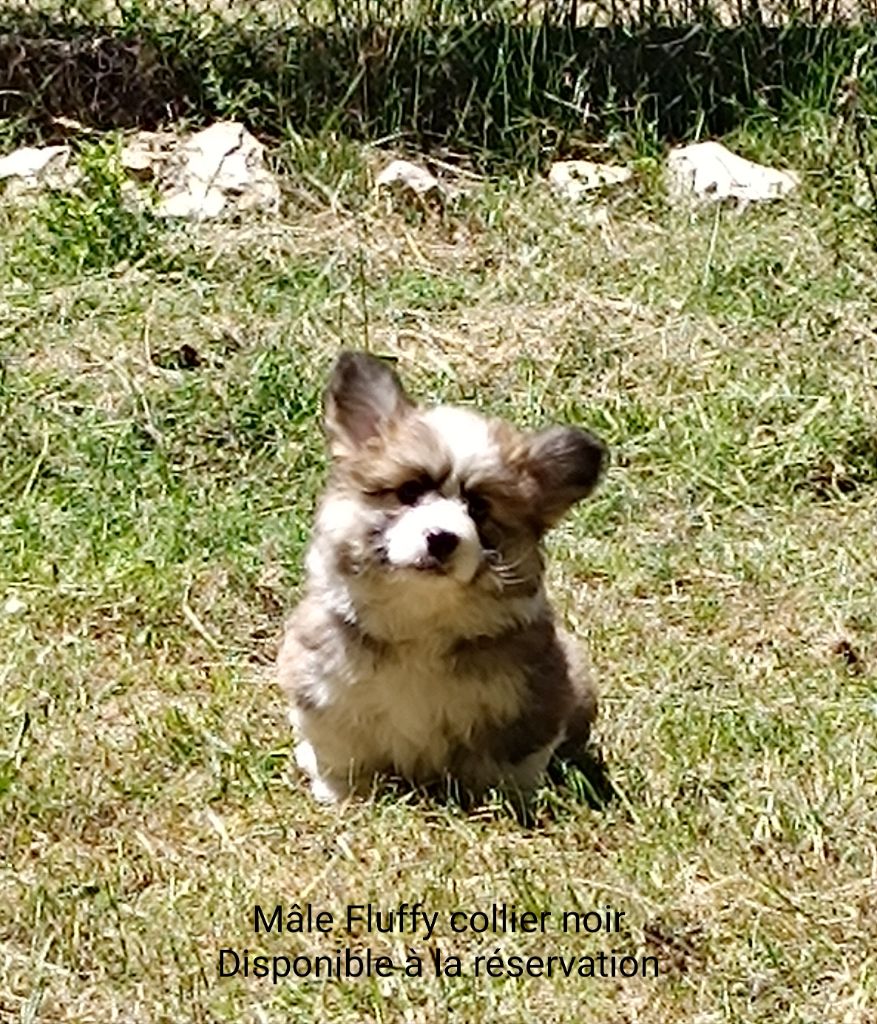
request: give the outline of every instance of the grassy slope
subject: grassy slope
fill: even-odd
[[[877,754],[875,750],[877,427],[874,259],[851,208],[812,187],[776,209],[690,216],[667,209],[647,181],[598,215],[559,204],[540,187],[512,180],[480,186],[441,223],[392,214],[362,196],[357,214],[319,211],[304,179],[280,223],[155,234],[147,224],[114,221],[108,192],[86,211],[2,209],[0,439],[0,1015],[22,1020],[147,1021],[416,1020],[873,1022],[877,997]],[[417,394],[470,401],[529,424],[558,418],[588,423],[610,441],[615,461],[602,490],[553,536],[552,586],[565,616],[588,644],[604,697],[598,739],[619,796],[594,810],[562,786],[539,794],[536,828],[524,829],[497,803],[474,813],[386,794],[341,813],[314,806],[289,760],[290,736],[269,676],[283,611],[293,604],[311,512],[324,470],[317,416],[319,390],[334,352],[362,341],[394,356]],[[252,903],[307,901],[340,915],[346,903],[394,904],[418,899],[440,913],[503,901],[540,911],[613,906],[627,914],[621,936],[451,936],[444,925],[434,943],[455,954],[631,951],[660,957],[659,979],[409,979],[281,986],[216,976],[217,950],[333,952],[346,936],[253,936]],[[350,939],[397,956],[429,945],[408,935]],[[103,265],[123,237],[128,265]],[[87,241],[110,220],[103,249]]]

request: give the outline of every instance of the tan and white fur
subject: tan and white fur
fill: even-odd
[[[318,800],[335,801],[368,789],[377,773],[397,774],[416,784],[451,778],[472,794],[496,785],[523,791],[531,789],[560,744],[584,744],[597,709],[593,687],[570,639],[557,625],[544,590],[540,542],[547,529],[596,485],[606,456],[603,444],[582,429],[558,426],[532,433],[461,407],[420,408],[411,401],[388,364],[365,353],[345,352],[338,359],[325,395],[325,425],[332,462],[330,481],[318,509],[313,537],[307,556],[304,596],[289,621],[278,659],[279,681],[289,698],[297,738],[296,759]]]

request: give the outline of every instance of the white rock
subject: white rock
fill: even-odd
[[[628,168],[616,165],[601,164],[585,160],[556,161],[549,170],[548,179],[553,188],[566,197],[575,200],[581,199],[588,193],[603,188],[620,184],[630,179],[633,172]]]
[[[675,148],[669,153],[667,164],[670,193],[679,198],[693,196],[704,201],[715,201],[730,198],[744,204],[782,198],[798,186],[799,179],[796,173],[758,164],[738,156],[719,143],[711,141]]]
[[[201,183],[194,182],[188,184],[185,188],[173,190],[162,198],[156,209],[156,214],[162,217],[196,219],[209,219],[219,216],[226,207],[226,195],[218,188],[204,188]]]
[[[67,183],[69,175],[66,169],[71,152],[69,147],[65,145],[38,147],[22,147],[0,159],[0,180],[10,180],[10,185],[14,184],[18,191],[30,191],[45,187],[59,187]]]
[[[375,183],[378,190],[389,190],[408,198],[422,201],[443,198],[443,190],[437,178],[427,170],[411,162],[403,160],[393,160],[376,178]]]
[[[153,131],[138,131],[127,138],[121,150],[120,157],[122,166],[130,175],[141,180],[151,180],[156,178],[160,170],[167,162],[171,154],[179,145],[178,137],[172,132],[154,132]]]
[[[158,174],[161,199],[155,212],[160,216],[200,219],[216,217],[227,209],[275,211],[280,202],[280,190],[275,177],[264,167],[264,147],[238,122],[218,122],[192,136],[174,151],[158,156],[162,166]],[[142,147],[135,158],[143,159]]]
[[[45,173],[53,163],[55,168],[63,167],[69,158],[70,148],[65,145],[39,147],[23,147],[16,150],[4,157],[0,158],[0,180],[11,177],[30,178],[36,178]]]
[[[16,595],[12,593],[6,600],[3,605],[3,611],[5,615],[10,616],[18,615],[27,610],[27,604]]]

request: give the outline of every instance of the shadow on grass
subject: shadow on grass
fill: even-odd
[[[602,810],[618,796],[606,762],[600,750],[589,746],[576,753],[555,757],[549,765],[549,779],[559,788],[569,791],[575,802],[595,810]]]
[[[572,756],[554,757],[550,763],[545,784],[530,795],[511,790],[493,789],[482,795],[474,795],[451,778],[426,785],[416,786],[398,777],[376,779],[371,795],[373,800],[382,803],[393,802],[406,804],[429,817],[433,814],[459,816],[475,821],[493,821],[512,820],[525,829],[537,828],[552,821],[562,820],[578,807],[602,812],[618,795],[606,762],[599,750],[589,747]]]
[[[781,26],[768,25],[754,15],[728,27],[711,18],[708,4],[699,20],[677,25],[656,23],[645,9],[640,23],[574,27],[549,20],[528,22],[489,17],[447,23],[423,18],[389,22],[279,25],[252,14],[234,24],[218,19],[207,26],[169,3],[157,17],[144,12],[116,25],[8,16],[0,40],[0,118],[15,119],[24,138],[48,138],[59,131],[53,118],[64,115],[98,128],[150,126],[183,117],[199,121],[235,116],[266,137],[318,134],[328,130],[359,139],[388,138],[424,149],[451,146],[485,164],[512,160],[534,164],[620,129],[655,142],[726,134],[751,117],[775,117],[790,103],[826,109],[836,100],[842,71],[851,67],[857,48],[874,44],[870,26],[795,20]],[[864,77],[857,87],[877,92]]]

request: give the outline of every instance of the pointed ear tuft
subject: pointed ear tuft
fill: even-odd
[[[593,435],[579,428],[556,426],[532,435],[529,447],[529,470],[537,485],[537,508],[546,528],[555,524],[573,504],[586,497],[595,488],[608,458],[608,451],[605,445]]]
[[[364,352],[346,351],[339,356],[324,395],[324,423],[332,455],[352,454],[369,440],[383,432],[390,422],[402,416],[413,407],[396,374],[385,362]]]

